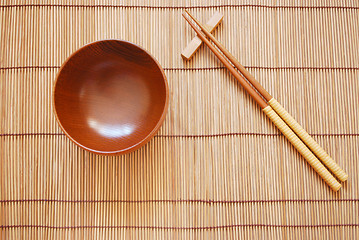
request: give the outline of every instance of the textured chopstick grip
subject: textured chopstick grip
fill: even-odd
[[[295,120],[276,100],[277,99],[272,98],[272,99],[268,101],[269,104],[277,113],[292,129],[302,140],[314,153],[328,168],[340,181],[346,181],[348,177],[347,173],[342,169],[339,166],[325,151]]]
[[[268,106],[263,109],[264,113],[268,116],[277,127],[284,135],[290,142],[315,170],[331,188],[333,191],[337,191],[340,189],[341,185],[317,158],[299,138],[289,127],[277,114],[271,107],[272,106]]]

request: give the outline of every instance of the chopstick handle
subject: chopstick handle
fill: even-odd
[[[330,187],[334,192],[338,191],[341,187],[341,185],[317,158],[299,138],[292,130],[278,115],[272,108],[271,106],[266,106],[268,107],[263,108],[263,111],[283,134],[289,141],[314,169]]]
[[[339,180],[345,182],[348,178],[348,174],[342,169],[340,167],[325,151],[295,120],[278,102],[275,98],[273,98],[267,102],[277,113],[290,127],[302,140],[312,151],[328,168]]]

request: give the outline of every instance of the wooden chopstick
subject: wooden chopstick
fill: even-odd
[[[313,168],[323,179],[331,188],[333,191],[337,191],[340,189],[341,185],[316,157],[291,129],[266,102],[262,99],[261,95],[254,90],[253,86],[249,85],[247,81],[242,77],[225,57],[215,47],[206,37],[201,31],[196,28],[196,27],[185,14],[181,14],[196,32],[198,36],[210,49],[218,58],[228,69],[245,89],[254,99],[260,106],[265,114],[267,115],[283,134],[301,154]]]
[[[348,177],[347,173],[342,169],[340,167],[326,152],[302,127],[279,103],[276,99],[271,96],[252,75],[248,72],[230,52],[204,27],[189,11],[185,10],[188,15],[192,18],[205,34],[208,37],[212,40],[215,44],[232,63],[245,77],[255,88],[263,97],[268,103],[277,113],[292,129],[302,140],[318,157],[328,168],[340,181],[346,181]]]

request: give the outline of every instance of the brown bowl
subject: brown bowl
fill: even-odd
[[[121,154],[136,150],[149,141],[159,129],[165,117],[168,106],[168,84],[163,70],[157,61],[144,49],[130,42],[117,40],[103,40],[86,45],[75,52],[67,59],[60,69],[55,84],[53,95],[55,113],[58,123],[67,136],[75,143],[81,147],[94,153],[107,154]]]

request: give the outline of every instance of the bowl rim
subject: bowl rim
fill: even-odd
[[[107,155],[116,155],[129,153],[134,151],[140,148],[148,142],[150,141],[153,136],[157,133],[159,129],[162,125],[165,118],[168,110],[169,94],[169,90],[168,81],[164,71],[162,67],[159,63],[157,59],[144,48],[136,44],[126,40],[116,39],[103,39],[88,43],[84,45],[79,48],[69,56],[66,59],[62,64],[56,75],[55,81],[52,92],[52,102],[53,110],[55,114],[56,120],[59,125],[61,129],[70,140],[83,149],[89,151],[93,153]],[[119,150],[109,151],[105,151],[93,149],[85,146],[74,139],[65,129],[60,120],[56,109],[55,100],[55,92],[59,77],[60,74],[65,65],[69,62],[71,58],[77,54],[82,50],[92,45],[98,44],[102,42],[106,42],[108,41],[117,41],[123,43],[129,44],[133,46],[138,48],[147,54],[155,63],[160,71],[162,75],[165,86],[165,94],[166,94],[164,107],[160,117],[156,125],[149,134],[148,134],[137,143],[127,148]]]

